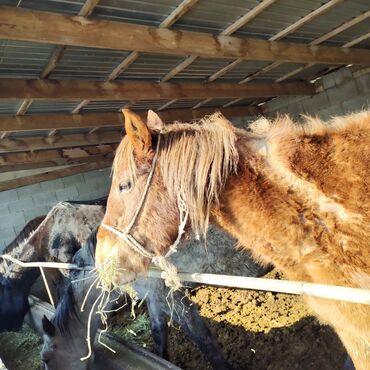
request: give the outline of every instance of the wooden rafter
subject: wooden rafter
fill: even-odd
[[[0,141],[0,153],[7,153],[25,151],[65,148],[72,147],[79,147],[97,145],[118,143],[121,139],[119,132],[105,132],[103,133],[94,133],[90,135],[84,135],[78,134],[62,136],[58,136],[43,138],[36,137],[13,139],[6,138]]]
[[[270,37],[269,41],[275,41],[279,40],[295,31],[314,19],[324,14],[344,0],[331,0],[321,6],[295,22],[283,30],[274,35]],[[247,83],[259,76],[276,68],[284,63],[283,61],[274,61],[274,62],[251,74],[247,76],[238,83],[240,84]],[[235,99],[226,104],[225,106],[228,107],[240,101],[240,99]],[[308,64],[312,65],[316,62],[310,62]],[[307,46],[315,46],[310,44]]]
[[[264,0],[259,4],[253,8],[226,28],[226,29],[222,31],[220,35],[228,36],[235,32],[253,19],[264,10],[278,0]],[[169,81],[169,80],[182,71],[195,61],[197,58],[197,56],[189,56],[183,61],[178,65],[168,72],[161,80],[163,82]],[[213,79],[209,81],[210,83]]]
[[[283,30],[272,36],[269,40],[272,41],[277,41],[290,34],[302,27],[306,24],[319,16],[323,15],[332,8],[344,0],[331,0],[321,6],[295,22]],[[245,83],[249,82],[262,74],[263,74],[274,69],[284,63],[281,61],[276,61],[261,69],[248,76],[240,81],[239,83]]]
[[[100,100],[141,100],[164,99],[192,99],[223,98],[228,97],[232,98],[247,97],[266,97],[282,95],[305,95],[314,93],[314,89],[312,85],[299,82],[295,83],[273,84],[250,84],[246,85],[223,83],[212,84],[190,83],[154,83],[138,81],[116,82],[100,82],[84,80],[59,80],[61,81],[41,80],[0,79],[0,99],[27,99],[42,100],[59,99],[72,100],[77,99]]]
[[[9,172],[28,170],[34,169],[47,168],[62,166],[66,166],[87,163],[95,163],[104,160],[109,159],[113,159],[113,154],[109,156],[99,155],[92,155],[88,157],[83,158],[79,158],[68,160],[61,160],[57,162],[50,161],[38,162],[33,162],[21,164],[13,165],[8,165],[0,166],[0,173]]]
[[[82,18],[18,8],[0,7],[0,38],[15,40],[31,41],[49,43],[61,45],[69,45],[118,50],[130,50],[146,52],[157,52],[166,54],[185,55],[195,55],[214,58],[242,58],[246,60],[257,60],[310,63],[311,62],[329,64],[368,64],[370,59],[370,51],[363,49],[354,49],[349,53],[342,48],[317,46],[311,47],[306,45],[276,41],[269,41],[246,38],[239,38],[228,36],[217,36],[206,33],[172,30],[112,21],[98,20],[88,20]],[[125,34],[130,34],[131,37],[121,37]]]
[[[323,42],[326,41],[344,31],[365,20],[370,17],[370,10],[365,12],[358,16],[346,22],[332,30],[310,42],[309,45],[318,45]],[[276,80],[276,82],[281,82],[313,66],[315,63],[309,63],[307,64],[287,73]],[[353,46],[367,38],[370,37],[370,33],[368,33],[368,37],[363,38],[362,36],[351,41],[343,45],[342,47],[349,47]]]
[[[123,127],[123,117],[121,113],[105,112],[103,113],[87,113],[82,115],[78,114],[45,114],[21,116],[0,116],[0,131],[6,132],[10,130],[14,132],[21,131],[36,131],[56,129],[90,128],[101,127],[112,127],[119,126]],[[158,113],[165,122],[172,122],[176,120],[188,121],[196,117],[198,118],[211,113],[218,108],[213,108],[198,110],[195,115],[190,108],[186,109],[171,109],[162,111]],[[226,117],[234,117],[250,115],[257,115],[261,113],[260,109],[243,106],[245,107],[237,107],[230,109],[222,110]],[[139,114],[146,115],[145,111]]]
[[[55,68],[59,62],[62,58],[64,54],[66,47],[65,45],[59,45],[54,51],[47,64],[44,68],[42,72],[40,77],[43,78],[48,78],[50,74]],[[86,0],[84,4],[80,10],[78,14],[81,17],[86,17],[90,16],[100,0]]]
[[[200,0],[183,0],[161,23],[159,26],[161,28],[165,28],[169,27],[173,24],[184,14]],[[116,79],[139,58],[140,54],[138,51],[132,51],[129,55],[118,64],[113,70],[108,77],[107,81],[112,81]],[[74,110],[74,113],[79,113],[81,109],[89,103],[89,101],[85,100],[85,104],[81,107],[77,106]]]
[[[59,178],[70,176],[77,174],[91,171],[106,168],[111,166],[111,160],[102,160],[104,161],[94,163],[90,163],[80,164],[65,168],[61,169],[58,169],[35,175],[28,176],[17,178],[17,179],[0,182],[0,191],[3,191],[33,184],[46,181],[53,180]]]
[[[80,148],[64,149],[56,149],[37,151],[30,152],[10,153],[0,155],[0,166],[2,167],[6,165],[16,165],[47,162],[48,161],[57,164],[63,163],[66,164],[71,164],[70,161],[79,160],[84,160],[91,157],[111,155],[114,151],[116,147],[116,143],[111,145],[89,146]]]

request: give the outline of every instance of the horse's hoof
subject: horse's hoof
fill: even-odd
[[[356,370],[351,358],[349,357],[351,356],[347,356],[346,360],[344,364],[343,370]]]

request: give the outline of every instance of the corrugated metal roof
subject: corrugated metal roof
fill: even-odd
[[[23,101],[15,100],[0,100],[0,115],[15,115],[17,112],[22,102]]]
[[[181,0],[158,0],[154,1],[146,0],[100,0],[94,11],[94,17],[110,20],[157,26],[183,1]]]
[[[345,1],[341,2],[322,15],[312,20],[292,34],[287,37],[283,40],[299,42],[309,42],[330,31],[347,21],[348,21],[357,16],[370,9],[370,4],[369,0],[352,0],[350,1]],[[352,30],[356,28],[351,28],[346,32],[350,39],[345,41],[350,41]],[[337,35],[331,40],[336,40],[342,36]],[[369,20],[367,23],[367,31],[363,33],[369,32]],[[357,35],[352,34],[353,38]]]
[[[322,5],[328,2],[328,0],[323,1],[323,0],[279,0],[266,9],[253,20],[247,24],[235,33],[236,36],[243,36],[254,37],[263,39],[267,39],[294,23]]]
[[[370,17],[354,26],[353,26],[346,30],[340,33],[331,39],[330,39],[323,43],[323,45],[336,46],[340,46],[359,37],[368,33],[370,28]],[[370,38],[362,43],[353,47],[370,48]],[[370,0],[369,2],[369,10],[370,8]]]
[[[128,101],[122,100],[115,100],[113,101],[92,101],[82,109],[82,112],[95,112],[114,111],[119,111],[124,105],[128,103]]]
[[[201,0],[176,22],[176,24],[172,28],[196,31],[215,33],[219,33],[225,29],[239,18],[258,5],[260,1],[254,0]]]
[[[8,40],[0,40],[0,78],[39,78],[40,75],[44,67],[47,63],[54,49],[53,45],[29,42],[23,42]]]
[[[29,114],[52,113],[70,113],[77,105],[80,101],[75,101],[53,100],[49,100],[43,101],[34,100],[26,112]]]
[[[184,59],[180,56],[165,55],[157,54],[141,53],[138,59],[125,70],[116,80],[137,79],[143,79],[147,80],[156,81],[160,80],[166,73],[177,65]]]
[[[62,58],[50,75],[53,79],[80,79],[105,80],[113,70],[130,52],[77,47],[67,47]],[[261,2],[260,0],[200,0],[175,23],[174,28],[196,31],[219,33]],[[0,78],[38,78],[56,47],[48,44],[0,40]],[[278,0],[238,31],[235,35],[267,39],[329,1],[330,0]],[[183,1],[181,0],[100,0],[91,17],[157,26]],[[369,0],[348,0],[340,3],[283,39],[295,42],[307,42],[316,38],[369,9],[370,5]],[[141,53],[139,58],[117,78],[122,81],[133,79],[157,81],[184,60],[182,56]],[[232,61],[228,59],[197,58],[194,62],[172,79],[175,82],[202,82]],[[86,0],[0,0],[0,5],[19,6],[26,8],[77,15]],[[271,63],[264,61],[244,61],[216,81],[236,83]],[[26,113],[71,112],[81,101],[34,101]],[[328,40],[324,44],[341,45],[369,31],[369,21],[366,20]],[[93,101],[83,108],[81,112],[116,111],[129,102],[123,100],[118,101]],[[278,67],[255,78],[255,82],[272,81],[299,67],[300,63],[284,63]],[[132,109],[158,109],[169,100],[147,100],[134,103]],[[15,114],[22,101],[0,101],[0,114]],[[326,67],[322,65],[316,65],[293,76],[291,80],[310,78]],[[182,99],[171,104],[170,108],[186,108],[195,106],[200,100]],[[229,102],[229,99],[214,99],[204,106],[217,106]],[[370,47],[370,39],[363,42],[356,47]],[[246,99],[237,104],[244,104],[257,101],[252,99]]]
[[[72,79],[70,78],[81,79],[106,80],[115,67],[130,53],[128,52],[117,51],[111,50],[90,48],[72,47],[67,47],[61,60],[51,74],[49,78],[58,79]]]
[[[192,82],[201,82],[205,80],[210,76],[216,72],[230,63],[230,59],[215,59],[201,58],[197,58],[195,61],[182,71],[175,76],[172,80],[179,82],[185,81]]]
[[[67,14],[76,15],[84,4],[85,0],[0,0],[0,5],[21,6],[19,7],[25,8],[58,13],[62,13]]]
[[[240,81],[246,77],[258,71],[264,67],[270,64],[271,64],[271,62],[259,61],[243,61],[238,65],[234,68],[219,78],[218,81],[222,82],[226,82],[235,83]]]

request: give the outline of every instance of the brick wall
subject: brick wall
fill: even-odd
[[[279,98],[275,99],[264,105],[265,113],[270,116],[274,116],[278,113],[288,113],[295,119],[300,119],[301,114],[317,115],[322,119],[326,120],[333,116],[346,114],[364,109],[369,109],[370,105],[370,73],[369,69],[355,72],[350,68],[343,68],[339,70],[323,77],[321,81],[323,87],[323,91],[311,97],[307,96],[287,97]]]
[[[71,176],[63,178],[22,187],[6,191],[0,192],[0,253],[7,244],[13,240],[16,235],[30,219],[48,212],[54,205],[60,201],[71,200],[90,200],[99,198],[108,194],[110,183],[110,169],[104,169]],[[0,173],[0,180],[2,180]]]

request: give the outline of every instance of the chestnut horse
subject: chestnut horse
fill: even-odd
[[[333,119],[325,124],[318,119],[307,117],[305,124],[296,125],[287,116],[270,123],[268,130],[263,129],[250,132],[235,128],[222,114],[214,114],[196,123],[164,125],[155,112],[149,111],[147,123],[134,113],[124,110],[126,135],[119,146],[114,160],[112,184],[102,225],[99,229],[96,260],[97,268],[103,271],[108,261],[117,261],[113,283],[120,284],[132,280],[147,270],[151,256],[165,255],[179,235],[179,219],[184,210],[179,206],[185,204],[189,212],[189,224],[197,234],[206,234],[209,217],[238,240],[241,246],[250,249],[256,259],[273,264],[283,271],[289,279],[361,288],[370,288],[370,258],[369,247],[370,225],[370,112],[366,111]],[[305,299],[320,319],[332,325],[346,347],[358,370],[370,369],[370,306],[310,297]]]

